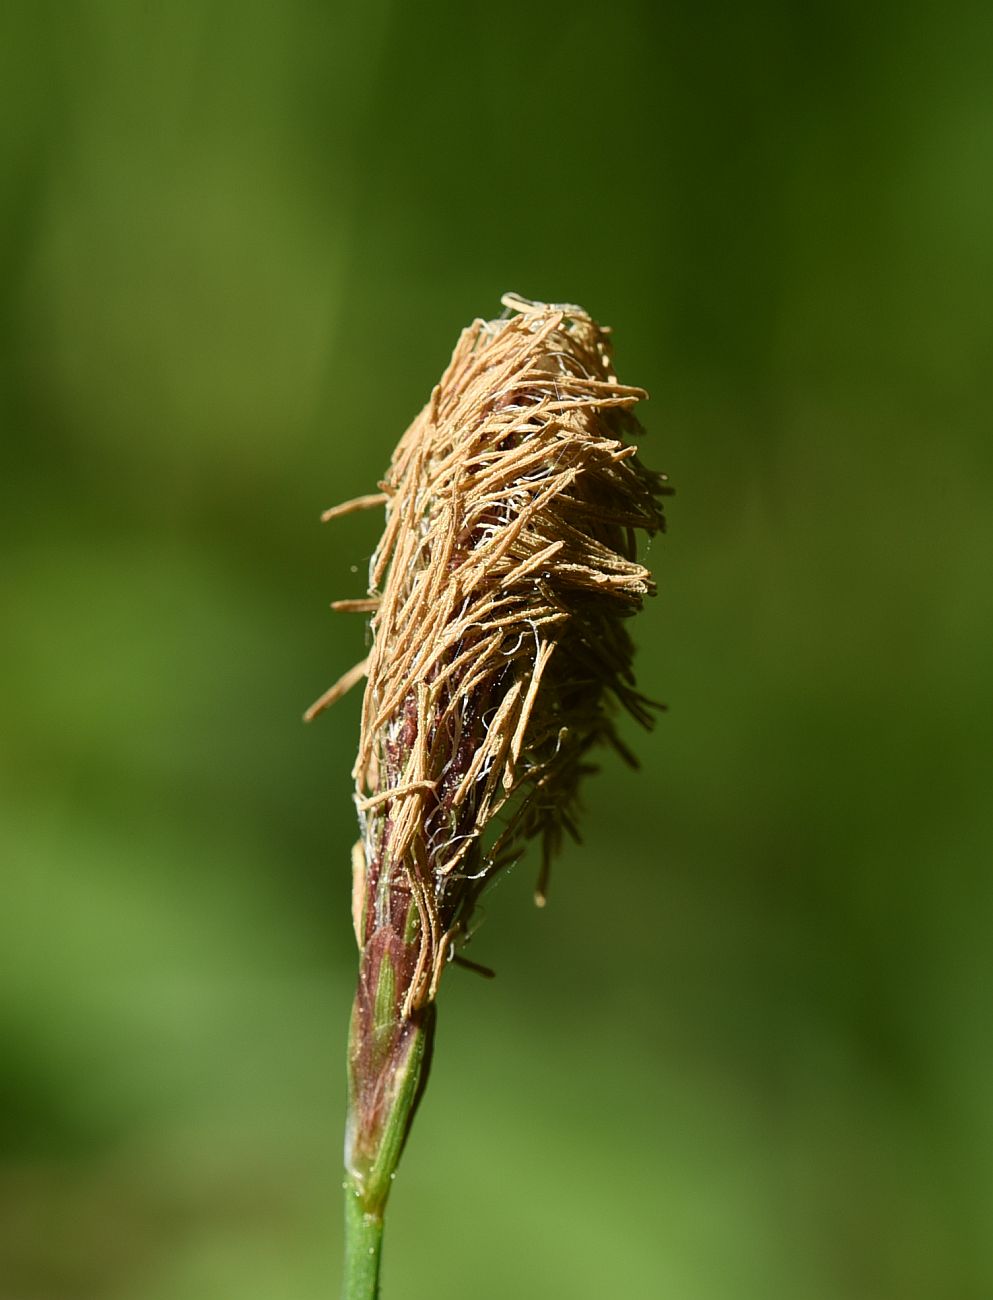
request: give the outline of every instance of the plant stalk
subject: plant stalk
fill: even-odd
[[[435,1017],[433,1004],[404,1014],[410,972],[414,969],[416,945],[407,944],[391,924],[374,930],[362,950],[358,984],[349,1033],[349,1093],[345,1148],[345,1268],[343,1300],[373,1300],[377,1298],[384,1211],[395,1173],[429,1070]]]
[[[379,1295],[379,1281],[382,1241],[383,1215],[367,1214],[363,1207],[360,1193],[350,1179],[345,1182],[345,1258],[343,1292],[343,1300],[376,1300]]]

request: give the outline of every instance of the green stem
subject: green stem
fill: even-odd
[[[374,978],[361,978],[353,1011],[349,1047],[349,1097],[345,1149],[345,1274],[343,1300],[377,1300],[384,1211],[398,1163],[429,1071],[434,1021],[434,1006],[427,1006],[404,1020],[393,1005],[392,963],[383,958]],[[377,990],[370,999],[369,989]]]
[[[379,1280],[383,1225],[382,1215],[365,1213],[359,1191],[348,1180],[345,1185],[345,1264],[342,1300],[376,1300],[379,1295]]]

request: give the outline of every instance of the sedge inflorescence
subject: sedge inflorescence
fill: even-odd
[[[360,951],[388,931],[398,932],[410,955],[394,995],[406,1016],[434,1000],[442,970],[469,937],[474,907],[486,882],[536,838],[544,845],[538,899],[543,902],[548,866],[564,831],[575,834],[576,796],[593,748],[604,742],[630,758],[613,725],[617,704],[646,726],[652,721],[652,705],[635,689],[627,619],[653,590],[651,574],[637,559],[635,534],[661,531],[664,477],[643,467],[633,441],[642,431],[631,410],[646,393],[616,381],[607,333],[579,307],[544,305],[508,296],[503,319],[475,322],[463,331],[445,374],[397,447],[379,492],[326,512],[326,517],[378,503],[385,507],[386,527],[371,563],[369,597],[336,606],[371,614],[371,653],[308,711],[312,716],[364,676],[366,682],[354,783],[362,835],[355,852],[354,922]]]

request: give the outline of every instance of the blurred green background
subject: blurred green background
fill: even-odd
[[[0,421],[3,430],[0,1003],[0,1300],[321,1300],[338,1290],[343,1049],[356,960],[348,915],[356,697],[307,730],[301,710],[362,653],[362,626],[327,612],[331,598],[361,594],[380,520],[358,515],[321,529],[320,509],[372,487],[469,319],[496,314],[501,291],[581,303],[615,329],[620,376],[651,389],[644,457],[675,483],[668,538],[650,548],[662,592],[637,625],[643,688],[671,705],[653,737],[626,734],[645,759],[636,777],[611,760],[587,792],[586,843],[559,862],[545,913],[530,906],[535,864],[524,861],[493,893],[472,956],[499,969],[495,984],[454,969],[443,988],[436,1069],[393,1195],[385,1261],[386,1297],[677,1297],[681,1300],[986,1300],[993,1292],[993,884],[991,365],[993,361],[993,8],[920,4],[510,4],[177,0],[165,7],[103,0],[14,2],[0,16]]]

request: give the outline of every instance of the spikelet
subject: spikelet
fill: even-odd
[[[362,960],[352,1031],[353,1101],[369,1162],[375,1156],[367,1112],[384,1104],[372,1080],[403,1053],[404,1026],[433,1003],[444,966],[470,937],[473,911],[485,883],[536,838],[544,845],[537,899],[543,902],[549,863],[565,831],[574,835],[577,792],[593,748],[605,742],[633,762],[612,721],[618,704],[646,726],[652,722],[651,703],[635,690],[627,620],[654,590],[651,574],[636,558],[636,533],[663,530],[664,477],[644,468],[630,439],[642,432],[631,410],[646,393],[616,381],[606,332],[579,307],[543,305],[507,295],[503,319],[475,322],[463,332],[442,380],[397,447],[380,492],[327,511],[325,517],[384,504],[387,524],[371,565],[368,599],[337,602],[337,608],[371,613],[371,653],[311,708],[311,717],[366,675],[358,756],[353,773],[362,835],[354,855],[353,917]]]
[[[616,382],[606,334],[578,307],[549,307],[507,295],[503,302],[519,314],[494,322],[478,320],[463,332],[445,375],[397,448],[381,491],[325,513],[386,504],[387,525],[371,566],[369,600],[337,602],[336,608],[372,611],[372,654],[333,688],[335,698],[363,675],[367,676],[355,780],[362,835],[355,925],[359,945],[388,919],[387,890],[398,883],[415,906],[420,949],[406,1009],[434,998],[443,964],[469,929],[474,904],[485,881],[536,836],[544,842],[538,898],[543,901],[548,864],[564,829],[575,834],[575,798],[589,748],[604,740],[630,759],[614,728],[611,703],[616,700],[646,726],[652,721],[649,703],[633,688],[632,643],[623,622],[654,589],[651,576],[635,557],[635,529],[655,533],[665,526],[657,498],[666,492],[663,477],[644,469],[627,438],[641,431],[630,410],[646,393]]]

